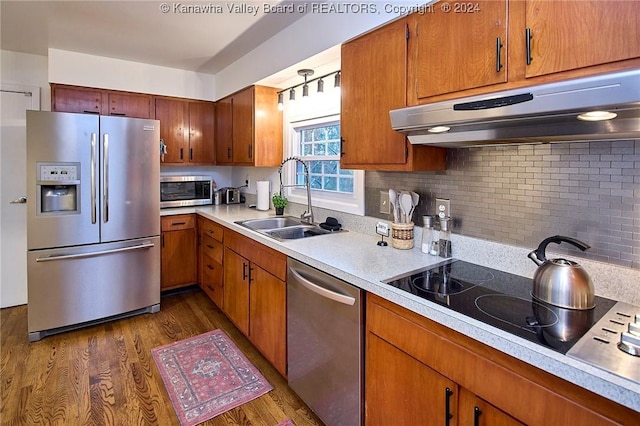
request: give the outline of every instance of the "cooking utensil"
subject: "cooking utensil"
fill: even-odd
[[[393,189],[389,189],[389,200],[392,207],[392,210],[395,224],[396,223],[398,223],[397,199],[397,194],[395,190]]]
[[[409,213],[412,211],[412,197],[410,193],[406,192],[402,192],[400,198],[400,204],[402,209],[403,217],[403,222],[405,223],[409,223],[410,221]]]
[[[410,193],[412,198],[412,205],[411,210],[409,214],[409,221],[412,221],[412,216],[416,206],[418,205],[419,201],[419,194],[418,194],[415,192],[411,191]]]
[[[584,251],[591,247],[576,239],[557,235],[543,240],[537,249],[529,253],[528,257],[539,266],[534,275],[534,280],[532,296],[536,299],[558,307],[572,309],[590,309],[594,307],[594,288],[588,273],[576,262],[561,258],[548,260],[545,254],[546,247],[550,243],[556,243],[567,242]]]

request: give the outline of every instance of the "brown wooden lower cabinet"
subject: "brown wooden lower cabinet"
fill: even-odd
[[[286,375],[286,256],[236,232],[226,229],[224,240],[224,286],[223,311],[285,378]]]
[[[367,305],[365,389],[365,422],[366,426],[395,425],[487,425],[600,425],[629,424],[630,419],[638,419],[638,413],[518,360],[372,294],[367,294]]]
[[[223,307],[224,286],[223,255],[224,251],[223,242],[224,228],[209,220],[203,218],[198,216],[199,248],[199,252],[198,281],[201,288],[219,308]]]
[[[189,285],[196,283],[197,277],[196,271],[197,265],[197,246],[196,223],[194,214],[163,216],[161,222],[161,290],[166,290]]]

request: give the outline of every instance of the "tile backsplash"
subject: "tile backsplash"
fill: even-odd
[[[397,190],[412,190],[420,194],[421,201],[413,217],[417,225],[422,225],[422,215],[435,213],[435,197],[451,199],[453,233],[534,249],[544,238],[558,234],[576,238],[592,246],[584,253],[567,244],[548,246],[554,251],[628,267],[640,269],[640,140],[630,141],[610,141],[452,149],[447,151],[447,170],[442,172],[365,172],[366,215],[390,220],[390,216],[378,212],[380,192],[393,188]]]

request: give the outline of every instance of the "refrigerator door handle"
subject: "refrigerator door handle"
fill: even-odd
[[[96,224],[97,219],[96,218],[97,214],[96,207],[96,161],[97,161],[96,157],[97,133],[91,133],[91,161],[90,165],[91,183],[91,218],[92,224]]]
[[[293,268],[289,268],[289,270],[292,274],[295,280],[308,289],[316,293],[321,296],[332,300],[341,303],[348,305],[354,305],[356,299],[350,296],[338,293],[334,291],[330,290],[308,280],[301,275],[297,270]]]
[[[61,260],[73,259],[90,257],[102,255],[142,249],[154,247],[154,243],[144,243],[138,245],[114,249],[92,252],[74,254],[64,255],[56,255],[39,258],[36,258],[36,262],[41,262]]]
[[[109,134],[105,133],[103,136],[103,189],[103,222],[107,223],[109,219],[109,207],[108,203],[109,197],[109,190],[108,186],[109,178],[108,174],[109,166]]]

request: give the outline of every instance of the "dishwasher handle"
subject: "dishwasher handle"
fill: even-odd
[[[357,300],[353,297],[336,292],[323,287],[310,281],[304,277],[294,268],[290,267],[289,270],[293,275],[295,280],[308,289],[323,297],[348,305],[354,305]]]

